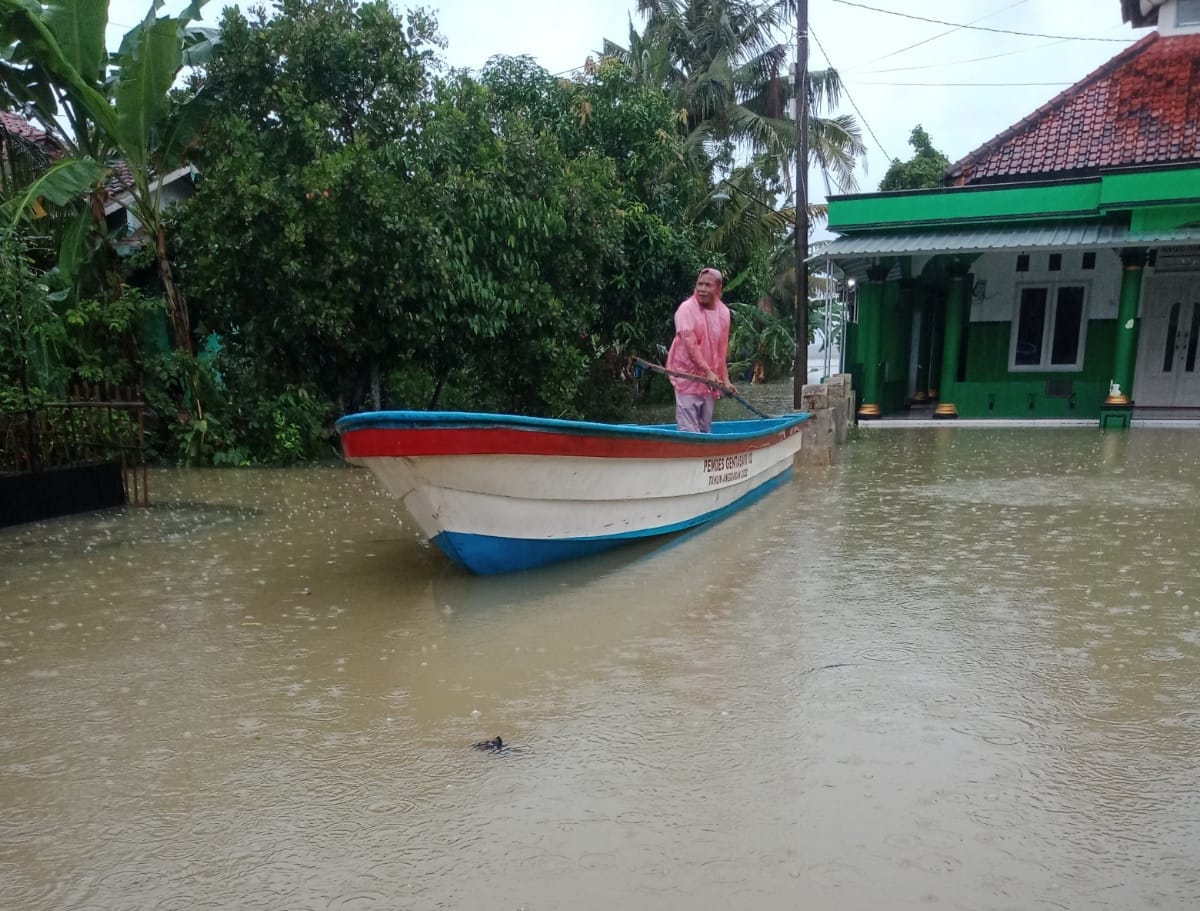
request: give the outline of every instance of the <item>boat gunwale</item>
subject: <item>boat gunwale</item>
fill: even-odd
[[[732,442],[759,441],[789,431],[809,420],[810,412],[798,412],[773,418],[714,422],[715,433],[702,433],[678,430],[671,424],[618,424],[501,414],[461,412],[377,411],[356,413],[342,417],[335,424],[335,431],[340,435],[365,430],[459,430],[468,431],[491,430],[516,430],[533,433],[552,433],[583,437],[613,437],[621,439],[666,441],[695,444],[704,447]],[[728,430],[732,425],[748,425],[745,431]]]

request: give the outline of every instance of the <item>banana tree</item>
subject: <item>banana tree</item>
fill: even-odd
[[[103,231],[105,182],[118,172],[131,210],[153,247],[177,348],[191,355],[193,349],[187,299],[175,281],[166,245],[161,202],[162,186],[155,176],[181,165],[185,149],[203,114],[203,98],[195,95],[182,105],[173,105],[171,91],[184,65],[201,63],[212,47],[212,33],[192,26],[206,0],[195,0],[177,16],[156,16],[163,2],[154,0],[144,19],[124,36],[115,54],[106,48],[108,0],[0,0],[0,47],[4,48],[0,79],[0,100],[20,103],[49,133],[57,136],[68,153],[0,209],[10,221],[43,216],[46,203],[65,207],[89,199],[61,240],[60,263],[67,273],[85,257],[85,246]]]

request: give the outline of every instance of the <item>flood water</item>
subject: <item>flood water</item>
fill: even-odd
[[[688,909],[1192,909],[1200,905],[1200,439],[1195,431],[991,430],[861,430],[829,469],[804,469],[766,500],[699,534],[520,576],[472,579],[422,543],[398,507],[360,470],[157,472],[150,477],[154,504],[0,531],[0,907],[22,911],[157,909]],[[472,742],[499,735],[518,749],[496,755],[471,750]]]

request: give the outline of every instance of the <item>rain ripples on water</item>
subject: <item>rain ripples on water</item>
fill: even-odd
[[[462,575],[417,536],[400,507],[359,470],[157,472],[150,480],[155,506],[73,517],[0,532],[0,906],[40,909],[679,908],[995,909],[1200,907],[1200,799],[1194,786],[1200,769],[1200,506],[1199,437],[1186,431],[860,431],[831,468],[804,470],[768,499],[703,532],[520,576],[479,579]],[[486,754],[470,744],[499,735],[516,749]]]

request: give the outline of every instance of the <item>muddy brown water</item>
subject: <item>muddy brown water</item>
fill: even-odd
[[[1200,438],[1190,431],[861,430],[830,469],[805,469],[766,500],[701,533],[514,577],[469,578],[420,541],[402,512],[361,470],[173,471],[151,475],[155,506],[73,517],[0,532],[0,907],[7,909],[614,909],[1192,909],[1200,905]],[[470,746],[498,734],[521,750],[492,756]]]

